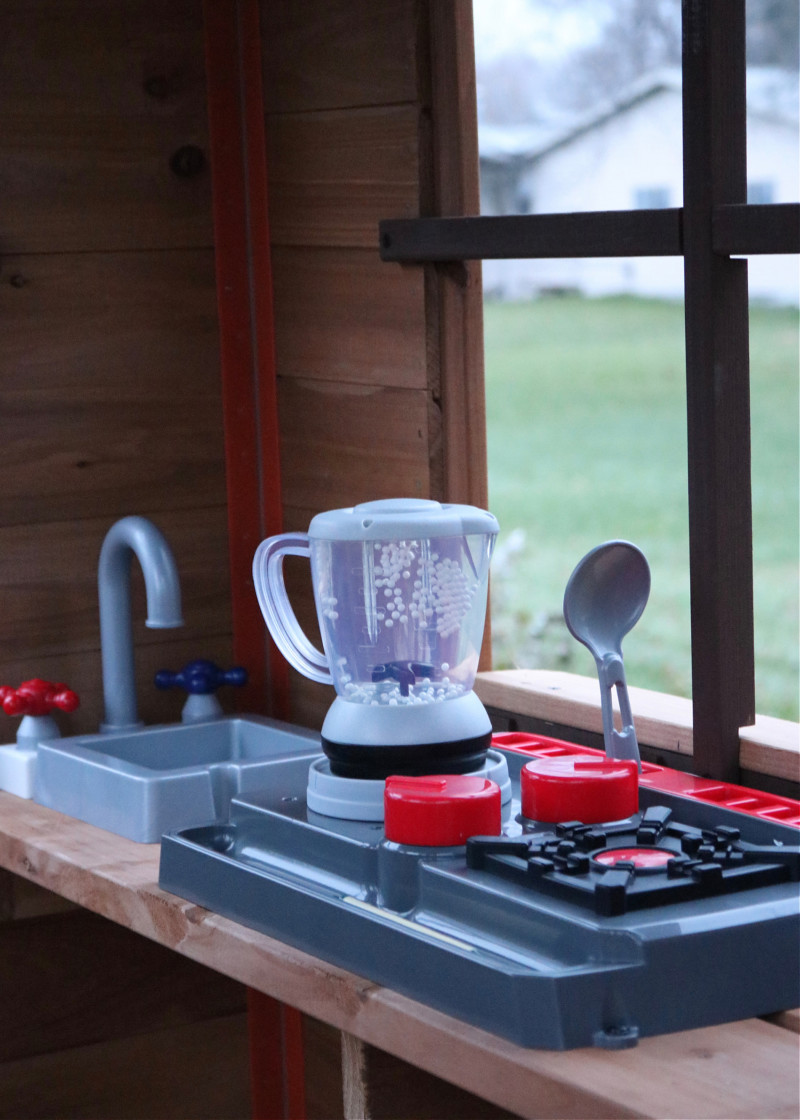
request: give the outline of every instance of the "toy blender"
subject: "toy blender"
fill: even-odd
[[[485,620],[490,558],[499,528],[494,515],[474,507],[413,499],[390,499],[371,502],[315,515],[307,533],[287,533],[264,540],[254,556],[253,575],[260,607],[276,645],[294,668],[317,682],[333,684],[337,694],[322,726],[322,744],[333,774],[351,778],[381,779],[390,774],[464,773],[482,766],[491,739],[491,723],[473,688]],[[283,578],[283,560],[286,555],[308,556],[324,654],[304,635],[288,599]]]

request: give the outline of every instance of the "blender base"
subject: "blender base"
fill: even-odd
[[[327,714],[321,732],[322,747],[330,762],[332,774],[343,777],[380,780],[393,774],[414,775],[445,773],[465,773],[480,768],[485,761],[492,734],[491,722],[483,705],[475,693],[470,691],[454,699],[435,704],[400,706],[359,704],[337,696]]]
[[[369,780],[380,780],[392,775],[458,774],[472,772],[484,765],[491,740],[491,730],[472,739],[455,741],[392,745],[379,744],[365,745],[336,743],[322,736],[322,747],[329,760],[331,772],[340,777]]]
[[[319,757],[310,765],[307,792],[307,806],[310,813],[342,820],[380,822],[384,821],[384,780],[356,779],[334,775],[328,758]],[[500,751],[491,749],[487,753],[485,763],[469,773],[492,780],[500,787],[502,804],[506,808],[510,803],[513,792],[506,759]]]

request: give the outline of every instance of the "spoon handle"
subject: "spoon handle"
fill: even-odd
[[[641,772],[640,754],[633,721],[622,657],[610,652],[601,660],[597,659],[597,666],[601,692],[601,708],[605,749],[609,758],[634,760]],[[619,731],[614,727],[612,697],[612,691],[616,687],[623,729]]]

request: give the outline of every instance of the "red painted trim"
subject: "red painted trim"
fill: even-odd
[[[285,1120],[284,1068],[283,1055],[283,1005],[276,1000],[252,989],[247,990],[247,1001],[251,1082],[251,1103],[253,1120]]]
[[[251,681],[239,698],[242,706],[253,711],[267,710],[281,718],[288,717],[288,668],[268,639],[252,586],[251,559],[261,538],[281,531],[282,524],[274,335],[258,5],[256,0],[203,0],[217,288],[226,457],[234,658],[248,669]]]
[[[275,336],[273,282],[271,264],[268,207],[268,189],[259,5],[257,0],[239,0],[239,38],[241,55],[245,158],[247,179],[253,328],[258,376],[259,442],[261,473],[261,528],[264,537],[280,533],[283,527]],[[289,718],[289,676],[287,663],[272,641],[268,640],[268,664],[271,687],[271,712],[284,720]]]
[[[229,527],[234,657],[248,668],[251,681],[239,699],[246,709],[288,717],[288,667],[268,638],[252,586],[251,559],[261,538],[281,531],[282,520],[273,311],[258,2],[254,0],[203,0],[210,144]],[[250,988],[247,997],[253,1115],[256,1120],[305,1120],[305,1091],[301,1013]]]
[[[638,785],[720,806],[727,809],[794,827],[800,828],[800,801],[704,777],[643,761]],[[503,732],[492,735],[492,745],[500,749],[537,758],[579,756],[606,758],[604,751],[529,732]]]
[[[306,1116],[304,1048],[303,1027],[303,1017],[300,1011],[287,1005],[283,1005],[284,1045],[284,1063],[285,1091],[287,1110],[287,1120],[303,1120]]]
[[[302,1016],[301,1012],[253,989],[248,989],[247,998],[253,1120],[304,1120],[306,1115]]]

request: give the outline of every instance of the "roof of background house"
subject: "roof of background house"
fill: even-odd
[[[646,100],[663,90],[681,92],[681,70],[676,67],[658,69],[640,77],[623,91],[620,96],[584,114],[559,114],[532,124],[501,126],[478,121],[480,159],[496,163],[508,163],[517,160],[534,160]],[[750,116],[795,127],[800,119],[800,89],[797,72],[771,67],[747,69],[747,105]]]

